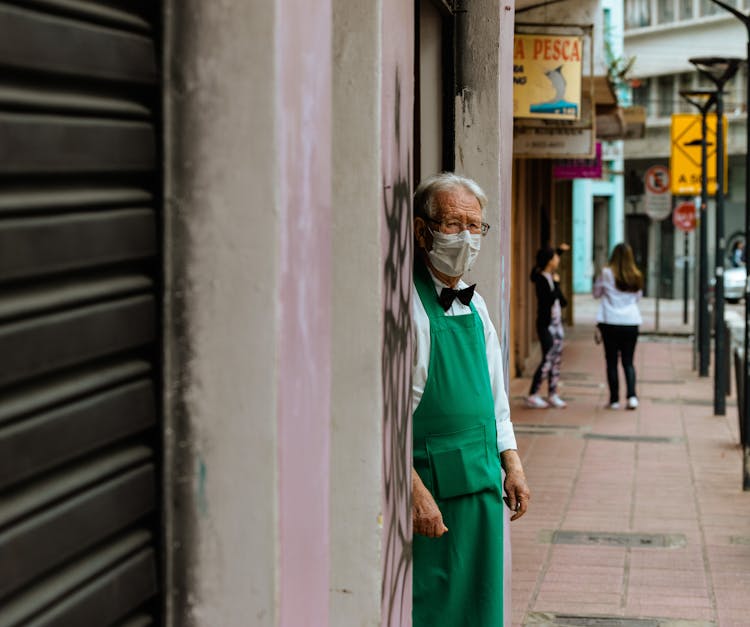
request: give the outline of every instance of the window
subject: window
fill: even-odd
[[[675,22],[675,4],[674,0],[657,0],[656,7],[656,16],[657,22],[661,24]]]
[[[694,89],[694,84],[695,72],[689,72],[678,75],[678,91],[686,90],[690,90]],[[674,108],[675,112],[690,113],[694,113],[695,111],[694,107],[687,102],[684,98],[680,96],[676,107]]]
[[[650,5],[650,0],[626,0],[625,5],[625,28],[628,29],[644,27],[651,25]]]
[[[710,0],[701,0],[700,9],[701,7],[701,16],[715,15],[721,13],[726,11],[720,7],[716,4]],[[731,5],[731,0],[729,2]]]
[[[675,84],[673,75],[658,77],[657,82],[657,116],[662,117],[670,116],[674,110],[674,86]]]
[[[695,8],[694,0],[680,0],[679,8],[680,12],[679,19],[684,20],[694,19],[694,6]]]
[[[716,86],[711,79],[707,78],[703,73],[697,72],[697,88],[704,90],[715,90]]]
[[[643,107],[647,110],[647,114],[650,118],[653,114],[650,97],[651,79],[634,79],[631,83],[633,105]]]
[[[745,112],[745,101],[747,74],[747,70],[743,63],[743,68],[724,86],[724,109],[727,114],[739,114]]]

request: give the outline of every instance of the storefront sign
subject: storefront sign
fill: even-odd
[[[591,159],[595,157],[595,129],[591,98],[586,94],[582,100],[582,111],[580,120],[517,119],[514,123],[514,140],[513,149],[515,157],[566,159]]]
[[[563,161],[554,165],[552,170],[553,178],[558,179],[592,178],[597,179],[602,177],[602,143],[596,142],[596,156],[592,159],[574,159]]]
[[[578,120],[581,116],[581,87],[583,44],[583,38],[578,36],[551,34],[524,34],[516,33],[514,41],[514,118],[534,118],[560,120]]]
[[[515,127],[514,132],[514,156],[521,157],[544,158],[571,158],[575,157],[588,158],[591,154],[594,141],[593,129],[582,129]]]

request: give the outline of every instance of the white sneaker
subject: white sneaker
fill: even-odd
[[[530,408],[536,408],[541,409],[549,407],[549,404],[537,394],[528,396],[525,400],[526,406]]]
[[[632,410],[636,409],[638,407],[639,403],[637,397],[633,396],[632,396],[627,399],[627,409]]]
[[[607,409],[613,410],[617,410],[620,409],[620,403],[618,402],[611,402],[607,407]]]
[[[567,407],[567,403],[556,394],[552,394],[554,395],[549,396],[547,400],[548,404],[553,407],[558,408],[563,408]]]

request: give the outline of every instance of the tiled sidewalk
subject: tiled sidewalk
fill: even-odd
[[[750,492],[742,492],[736,402],[729,397],[725,418],[712,415],[712,378],[699,379],[692,369],[692,344],[683,338],[640,341],[636,353],[640,407],[634,411],[603,409],[608,398],[605,380],[603,350],[592,341],[593,326],[582,323],[569,330],[564,352],[562,396],[570,402],[567,409],[532,410],[523,408],[522,397],[527,391],[529,379],[514,380],[511,387],[513,421],[532,494],[531,508],[525,517],[512,525],[513,569],[513,625],[599,625],[645,627],[750,626]],[[614,617],[661,619],[666,622],[617,621]],[[585,532],[575,541],[561,537],[560,531]],[[594,622],[593,617],[612,617]],[[649,546],[661,542],[667,547]]]

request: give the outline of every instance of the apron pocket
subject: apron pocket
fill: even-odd
[[[494,487],[494,483],[490,469],[488,448],[484,424],[453,433],[429,436],[426,439],[427,451],[432,472],[435,495],[442,500],[478,492]]]

